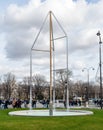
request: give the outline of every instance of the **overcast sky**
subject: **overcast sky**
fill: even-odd
[[[30,49],[41,26],[47,14],[51,10],[58,20],[67,34],[68,36],[68,49],[69,69],[73,71],[73,79],[78,80],[82,80],[87,81],[87,72],[82,72],[82,69],[85,68],[94,67],[95,69],[94,71],[90,70],[90,79],[94,81],[99,62],[99,56],[98,52],[99,48],[99,43],[98,45],[99,40],[96,34],[100,29],[101,35],[103,41],[103,0],[0,0],[0,74],[1,76],[7,72],[11,72],[16,75],[19,80],[25,76],[29,76],[30,64],[29,66],[30,60],[29,56],[30,54]],[[48,54],[42,54],[34,53],[33,70],[33,74],[38,73],[45,74],[47,75],[48,66],[49,62],[48,58],[49,58]],[[56,58],[56,62],[57,68],[65,68],[65,43],[64,39],[59,41],[56,45],[56,51],[58,54]],[[49,43],[48,26],[48,20],[44,27],[41,35],[37,42],[37,45],[41,45],[41,47],[46,49]],[[54,34],[59,36],[60,30],[61,32],[60,36],[63,34],[59,27],[55,25],[56,29],[54,29]]]

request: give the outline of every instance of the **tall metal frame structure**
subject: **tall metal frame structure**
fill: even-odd
[[[52,11],[49,11],[49,12],[46,17],[38,33],[32,46],[30,52],[30,111],[32,108],[32,53],[33,51],[48,52],[50,56],[50,98],[49,111],[49,115],[52,116],[53,114],[53,102],[54,104],[53,100],[55,100],[55,96],[53,99],[53,89],[55,94],[55,86],[52,85],[55,85],[55,71],[53,74],[53,67],[55,70],[55,59],[53,61],[53,58],[55,58],[55,50],[54,47],[55,49],[54,41],[57,40],[65,38],[66,40],[66,67],[68,73],[68,70],[68,38],[66,33],[61,25],[55,16]],[[34,45],[35,45],[39,36],[41,32],[48,17],[49,17],[49,26],[50,32],[49,30],[50,38],[50,46],[49,50],[44,50],[34,49]],[[64,35],[61,37],[54,38],[53,35],[53,24],[52,17],[54,17],[54,18],[61,29]],[[68,74],[67,72],[67,104],[68,102],[69,97],[68,88]],[[53,81],[54,79],[54,83]],[[54,90],[53,88],[54,86]]]

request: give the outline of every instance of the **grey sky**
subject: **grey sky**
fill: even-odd
[[[103,28],[102,30],[103,24],[103,10],[102,6],[103,4],[103,0],[92,0],[88,2],[84,0],[78,0],[74,1],[70,0],[46,0],[41,2],[41,0],[36,0],[16,1],[11,0],[8,2],[1,0],[0,3],[1,10],[0,17],[1,21],[0,22],[0,43],[1,60],[0,69],[1,75],[7,72],[8,71],[12,71],[19,78],[23,77],[25,75],[29,75],[29,56],[31,45],[32,45],[37,34],[44,19],[48,12],[48,11],[52,10],[55,15],[65,30],[68,36],[69,50],[68,55],[69,53],[69,68],[73,71],[74,77],[76,80],[80,80],[84,76],[85,78],[85,74],[81,73],[82,68],[92,66],[95,68],[95,72],[91,72],[91,79],[93,79],[95,75],[96,71],[98,67],[98,38],[96,35],[97,31],[100,30],[102,35],[100,36],[103,36]],[[48,56],[43,54],[42,53],[41,59],[37,58],[35,54],[35,57],[34,62],[36,66],[43,68],[47,68],[48,64]],[[39,39],[39,40],[43,42],[42,47],[44,47],[46,42],[47,40],[48,42],[48,29],[46,25],[45,26],[43,32]],[[58,63],[62,60],[59,58],[62,57],[64,53],[63,54],[62,44],[59,44],[61,45],[57,47],[59,52],[59,56],[57,60],[57,64]],[[35,69],[34,73],[38,72],[39,74],[43,70]],[[57,29],[55,29],[57,35],[60,31],[57,27]],[[45,58],[45,62],[43,62],[44,60]],[[63,62],[65,63],[65,61],[61,61]],[[63,67],[61,64],[61,68]]]

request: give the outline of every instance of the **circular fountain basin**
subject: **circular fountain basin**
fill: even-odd
[[[9,112],[9,115],[13,115],[12,116],[14,115],[19,116],[50,116],[52,115],[49,115],[49,110],[24,110],[20,111],[17,111]],[[56,111],[58,110],[54,111],[53,110],[53,115],[52,116],[76,116],[87,115],[91,115],[94,113],[92,111],[80,110],[67,110],[69,111],[65,110],[67,111],[60,110]]]

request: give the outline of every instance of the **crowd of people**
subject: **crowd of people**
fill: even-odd
[[[23,108],[21,107],[25,108],[29,108],[30,106],[30,100],[28,99],[23,100],[14,98],[13,99],[9,99],[3,100],[0,99],[0,109],[16,108]],[[32,108],[34,108],[38,107],[38,104],[41,104],[41,107],[44,108],[49,108],[49,100],[47,99],[39,100],[33,99],[32,102]],[[69,106],[79,106],[83,105],[83,102],[80,100],[69,100]],[[94,100],[94,105],[96,106],[100,106],[101,104],[100,100]],[[64,103],[64,108],[68,107],[67,106],[66,104],[68,103],[66,101],[62,101],[62,103],[63,105]],[[55,103],[57,104],[61,103],[61,102],[56,103],[58,102]],[[103,102],[102,103],[103,105]]]
[[[103,107],[103,100],[97,99],[96,100],[95,98],[94,103],[96,106],[101,106],[102,105]]]
[[[81,100],[69,100],[69,106],[81,106],[82,102]],[[64,106],[66,109],[66,103],[68,102],[64,101]]]
[[[0,98],[0,109],[8,109],[8,106],[11,105],[13,109],[14,108],[21,108],[22,101],[19,99],[13,98],[15,99],[9,99],[1,100]]]
[[[22,100],[14,98],[13,99],[9,99],[3,100],[0,99],[0,109],[8,109],[9,105],[13,108],[21,108],[23,105],[24,108],[28,108],[29,106],[30,100],[28,99]],[[34,99],[32,101],[32,108],[36,108],[37,106],[36,107],[37,102],[41,103],[43,107],[44,108],[48,108],[49,104],[49,100],[47,99],[36,101],[38,100]]]

